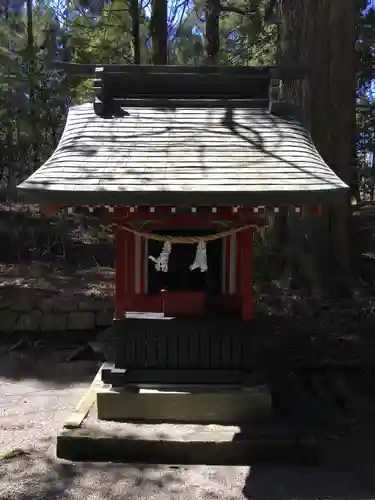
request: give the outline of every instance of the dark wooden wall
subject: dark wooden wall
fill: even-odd
[[[234,370],[251,370],[256,354],[249,324],[239,320],[222,318],[217,320],[183,319],[161,320],[126,320],[119,330],[119,338],[117,366],[128,369],[154,369],[193,370],[197,369]]]

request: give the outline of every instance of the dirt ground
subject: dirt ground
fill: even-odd
[[[375,433],[372,427],[375,414],[375,403],[371,400],[358,410],[363,417],[357,427],[338,439],[336,433],[324,441],[324,463],[316,468],[251,466],[239,467],[184,466],[177,467],[106,464],[72,463],[55,459],[55,443],[57,434],[91,381],[97,369],[97,362],[61,362],[66,353],[54,348],[36,358],[20,352],[0,356],[0,452],[20,448],[28,454],[0,461],[0,499],[13,500],[83,500],[137,499],[174,500],[232,500],[237,499],[260,500],[375,500]],[[96,234],[92,236],[78,223],[67,231],[51,221],[45,222],[36,214],[13,211],[11,218],[0,206],[0,233],[3,243],[0,248],[1,295],[22,289],[45,290],[71,295],[75,293],[112,295],[113,291],[113,245]],[[301,307],[301,300],[289,296],[270,305],[276,309],[275,318],[268,326],[261,322],[262,336],[273,347],[265,351],[272,364],[287,364],[303,355],[305,361],[321,362],[332,358],[358,361],[373,365],[375,349],[375,306],[373,289],[369,295],[351,298],[348,304],[339,304],[326,309],[319,303]],[[374,260],[370,259],[364,274],[375,278]],[[285,311],[287,305],[290,310],[286,321],[279,316],[278,310]],[[368,227],[374,228],[372,217]]]
[[[23,353],[2,355],[0,359],[0,452],[21,447],[27,455],[0,461],[0,498],[10,500],[66,500],[143,499],[152,498],[156,500],[232,500],[236,499],[267,500],[366,500],[375,499],[375,441],[371,427],[375,413],[371,410],[358,428],[339,439],[328,440],[324,446],[324,463],[318,467],[267,467],[153,466],[108,464],[70,463],[55,458],[55,439],[64,422],[86,389],[97,368],[97,362],[78,361],[73,363],[61,363],[63,353],[56,350],[39,358],[39,362]]]

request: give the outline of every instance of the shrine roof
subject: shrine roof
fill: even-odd
[[[307,130],[297,120],[271,113],[268,108],[254,108],[251,100],[227,100],[163,101],[133,101],[120,108],[121,112],[109,117],[101,117],[96,114],[92,102],[70,108],[62,137],[52,156],[35,172],[17,187],[25,200],[35,203],[72,204],[192,204],[213,205],[321,203],[343,193],[348,187],[327,165],[317,151]]]

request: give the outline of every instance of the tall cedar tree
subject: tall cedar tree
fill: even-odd
[[[279,0],[279,8],[282,30],[282,58],[285,65],[303,67],[307,73],[304,82],[287,82],[285,86],[285,96],[291,101],[303,107],[311,133],[319,151],[327,163],[347,184],[351,185],[353,165],[352,160],[355,125],[356,85],[356,57],[355,53],[357,6],[355,0]],[[332,204],[326,208],[324,217],[319,232],[319,243],[317,253],[321,276],[333,277],[332,269],[336,278],[347,277],[350,273],[349,228],[350,195],[344,202]]]
[[[206,0],[205,5],[205,54],[206,64],[211,65],[218,64],[220,45],[219,20],[221,8],[220,5],[220,0]]]
[[[150,33],[152,41],[152,63],[155,65],[166,65],[168,62],[168,15],[167,0],[153,0],[152,5],[152,13],[150,23]]]
[[[131,18],[132,28],[132,49],[133,63],[138,65],[141,63],[140,46],[140,12],[138,0],[129,0],[129,9]]]
[[[28,88],[29,96],[29,108],[30,122],[32,125],[32,136],[33,147],[32,168],[35,168],[39,160],[39,139],[38,128],[36,122],[36,112],[35,107],[36,103],[35,88],[36,69],[35,46],[34,34],[33,11],[32,0],[26,0],[26,29],[27,41],[25,55],[27,66],[29,90]]]

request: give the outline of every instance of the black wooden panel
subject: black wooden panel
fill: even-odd
[[[221,346],[222,342],[215,342],[214,339],[211,343],[211,353],[210,368],[213,370],[219,369],[220,370],[223,366],[222,359]]]
[[[150,368],[154,369],[187,370],[191,369],[204,370],[251,370],[252,360],[255,356],[251,349],[253,344],[250,327],[236,320],[223,320],[219,321],[174,319],[169,321],[151,320],[126,320],[118,332],[120,338],[118,356],[116,366],[131,369],[139,369]]]
[[[210,340],[210,332],[203,330],[200,334],[198,341],[199,351],[199,355],[197,364],[197,368],[202,369],[209,369],[211,368],[209,344]]]
[[[245,346],[246,346],[247,339],[245,335],[241,337],[241,342],[231,342],[231,362],[235,364],[246,364],[245,354],[244,354],[247,350]]]
[[[199,343],[200,337],[199,332],[192,328],[188,333],[189,338],[190,336],[189,355],[189,366],[196,367],[196,364],[199,357]]]
[[[170,76],[162,75],[144,75],[140,78],[127,75],[126,82],[123,81],[117,76],[111,80],[104,78],[104,90],[97,87],[96,97],[101,99],[105,96],[112,98],[146,98],[191,99],[197,98],[202,99],[215,99],[219,98],[236,99],[267,99],[269,96],[269,83],[268,79],[255,79],[238,75],[227,76],[218,74],[214,76],[215,81],[214,85],[212,75],[204,75],[197,77],[197,74],[183,74],[174,76],[172,82]]]
[[[137,332],[137,336],[135,340],[136,349],[135,350],[135,359],[140,366],[147,366],[146,354],[147,350],[146,345],[146,338],[148,338],[147,331],[143,330],[141,330]]]
[[[157,333],[156,355],[157,359],[157,364],[158,368],[162,369],[167,367],[168,357],[167,340],[167,336],[161,331]]]
[[[211,385],[224,385],[241,387],[246,383],[246,378],[243,371],[233,370],[181,370],[137,369],[121,371],[117,369],[106,369],[102,371],[102,379],[103,383],[116,386],[136,385],[169,384],[183,384],[200,386]]]
[[[172,332],[167,332],[167,341],[166,339],[167,347],[167,368],[172,369],[177,369],[179,368],[178,363],[179,354],[178,349],[178,330],[177,330],[174,335],[169,334]]]
[[[189,369],[190,364],[189,349],[189,342],[190,336],[185,333],[186,332],[181,332],[179,335],[179,348],[180,352],[179,357],[179,369]]]

